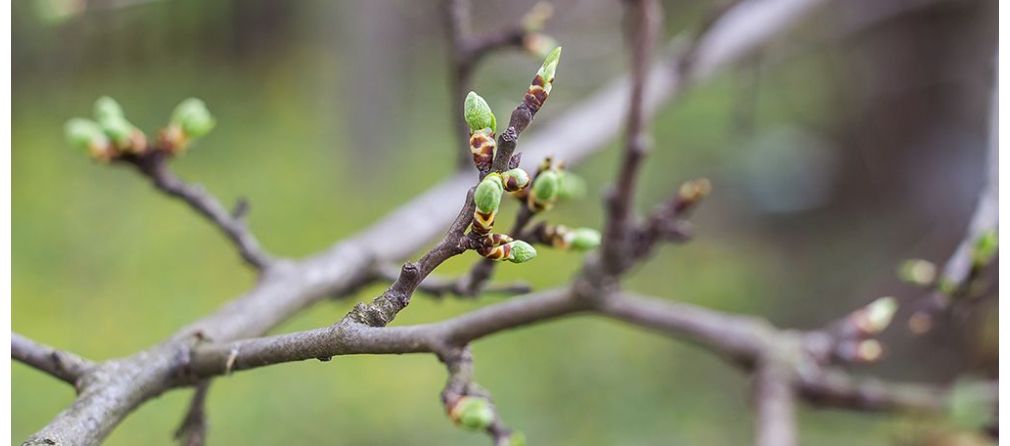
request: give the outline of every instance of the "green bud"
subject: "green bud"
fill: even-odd
[[[511,250],[509,260],[514,263],[523,263],[536,257],[537,253],[535,248],[526,242],[519,240],[508,243]]]
[[[480,430],[485,429],[493,423],[494,419],[494,412],[489,401],[483,398],[466,396],[459,399],[451,410],[450,416],[460,425],[468,429],[475,430]]]
[[[74,118],[67,121],[64,127],[65,137],[70,144],[81,149],[89,151],[95,148],[107,146],[109,142],[108,138],[104,134],[100,125],[93,121],[81,118]]]
[[[881,332],[891,323],[892,319],[898,308],[898,301],[893,297],[880,297],[865,307],[865,318],[863,321],[863,326],[864,330],[870,333],[877,333]]]
[[[181,127],[187,138],[197,138],[205,135],[211,131],[216,125],[216,120],[210,113],[205,104],[202,100],[195,98],[188,98],[183,101],[174,109],[171,119],[171,124]]]
[[[585,195],[586,187],[585,181],[580,177],[568,171],[559,171],[560,182],[557,197],[564,200],[575,199],[581,198]]]
[[[549,94],[551,86],[554,79],[562,48],[560,46],[553,49],[547,56],[537,73],[545,82],[545,89]]]
[[[485,100],[475,92],[471,91],[466,97],[464,105],[464,118],[472,133],[489,127],[494,133],[496,130],[496,118]]]
[[[110,115],[100,121],[102,129],[107,136],[114,142],[116,146],[121,148],[129,145],[135,128],[122,115]]]
[[[559,189],[559,176],[557,172],[552,170],[548,170],[541,173],[535,180],[532,192],[536,201],[543,203],[547,203],[553,201],[557,196]]]
[[[571,231],[569,237],[570,248],[578,251],[587,251],[596,248],[601,243],[601,235],[597,230],[589,228],[579,228]]]
[[[998,252],[998,233],[993,229],[982,232],[975,241],[972,254],[972,259],[974,267],[983,267],[987,265]]]
[[[898,270],[898,275],[901,280],[919,286],[927,286],[933,283],[936,278],[937,268],[933,263],[922,259],[910,259],[903,262]]]
[[[126,119],[122,108],[117,101],[107,96],[103,96],[96,101],[94,107],[94,113],[97,121],[101,126],[104,133],[118,148],[123,149],[133,146],[133,139],[137,130],[135,126]]]
[[[526,446],[527,444],[526,437],[522,432],[514,431],[509,436],[507,442],[507,446]]]
[[[496,174],[489,174],[480,182],[475,191],[473,200],[476,206],[477,210],[483,213],[490,213],[498,210],[504,189],[500,175]]]
[[[101,122],[109,118],[124,118],[124,113],[122,108],[118,102],[112,98],[107,96],[102,96],[94,103],[94,114],[97,121]]]
[[[516,169],[511,169],[502,173],[505,189],[511,192],[520,190],[526,187],[530,181],[530,176],[526,171],[520,168],[514,168]]]

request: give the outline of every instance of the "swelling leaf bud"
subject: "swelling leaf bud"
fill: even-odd
[[[504,190],[507,192],[515,192],[525,188],[530,183],[530,176],[526,171],[520,168],[515,168],[504,172],[501,174],[504,182]]]
[[[551,51],[546,57],[542,65],[537,73],[545,82],[545,89],[549,94],[551,85],[555,77],[557,66],[559,62],[562,47],[558,46]]]
[[[507,446],[526,446],[527,444],[526,438],[524,434],[520,432],[515,431],[510,434],[507,442]]]
[[[464,109],[464,117],[466,122],[472,133],[486,128],[490,128],[492,132],[496,132],[496,118],[485,100],[475,92],[471,91],[465,98]]]
[[[146,139],[143,133],[127,120],[119,103],[110,97],[104,96],[97,100],[94,106],[94,113],[97,120],[106,136],[111,139],[117,149],[125,152],[138,153],[143,152],[146,148]]]
[[[474,194],[474,202],[478,211],[484,213],[492,213],[498,210],[504,189],[501,176],[493,173],[486,176],[477,187]]]
[[[552,170],[546,170],[536,177],[528,202],[530,209],[534,211],[539,211],[549,209],[552,205],[557,196],[559,187],[559,176],[557,172]]]
[[[191,139],[202,137],[210,132],[216,126],[216,120],[210,113],[205,104],[202,100],[195,98],[188,98],[183,101],[174,109],[171,119],[171,124],[181,128],[186,138]]]
[[[94,115],[99,122],[109,118],[124,117],[124,113],[119,103],[109,96],[102,96],[94,103]]]
[[[580,177],[568,171],[558,171],[560,179],[559,189],[557,195],[558,199],[564,200],[575,199],[579,199],[585,195],[586,187],[585,181]]]
[[[537,253],[534,247],[523,241],[517,240],[507,244],[510,248],[510,252],[508,258],[506,259],[514,263],[523,263],[536,257]]]
[[[68,142],[75,147],[88,151],[91,156],[100,160],[107,161],[111,156],[111,150],[110,141],[103,132],[101,126],[97,123],[93,121],[81,118],[74,118],[67,121],[64,127],[65,135]]]
[[[492,408],[490,402],[483,398],[464,396],[457,401],[450,411],[450,418],[462,427],[472,430],[484,430],[494,422],[494,413]]]
[[[596,248],[601,242],[601,235],[597,230],[589,228],[578,228],[570,232],[568,243],[571,249],[579,251],[587,251]]]

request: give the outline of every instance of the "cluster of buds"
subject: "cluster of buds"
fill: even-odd
[[[173,154],[185,148],[191,140],[207,134],[215,125],[214,119],[201,100],[191,98],[182,102],[174,111],[169,125],[162,133],[157,145],[153,148],[149,146],[146,135],[126,118],[122,108],[118,102],[109,97],[102,97],[97,100],[94,106],[94,120],[79,118],[70,119],[65,125],[65,135],[70,144],[88,152],[91,157],[103,162],[108,162],[124,156],[140,156],[152,150],[163,150]]]
[[[127,120],[121,106],[113,99],[109,97],[102,97],[97,100],[94,106],[94,121],[82,118],[74,118],[65,123],[65,131],[66,137],[71,144],[86,151],[95,159],[106,162],[125,154],[140,155],[148,149],[145,134]]]
[[[878,361],[883,355],[884,351],[883,346],[875,337],[884,331],[891,323],[898,308],[898,301],[893,297],[882,297],[851,313],[843,322],[842,329],[839,334],[842,338],[835,350],[835,355],[844,361],[850,362],[865,363]]]

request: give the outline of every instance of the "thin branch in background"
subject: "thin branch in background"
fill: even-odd
[[[31,340],[15,332],[11,332],[11,359],[23,363],[36,369],[77,387],[79,381],[87,372],[95,367],[95,363],[71,353],[54,348]]]
[[[644,99],[651,56],[660,27],[662,14],[659,3],[654,0],[629,0],[626,5],[625,26],[631,53],[630,63],[631,81],[631,90],[625,132],[625,143],[614,189],[607,195],[607,215],[601,251],[604,268],[609,274],[616,274],[626,269],[629,258],[630,241],[636,183],[642,160],[648,150],[649,136],[647,132]]]
[[[229,212],[216,198],[199,185],[188,184],[176,176],[169,168],[167,154],[162,151],[153,151],[136,156],[124,157],[122,161],[135,166],[140,173],[149,178],[155,187],[166,194],[182,200],[198,213],[206,218],[233,242],[243,260],[252,267],[258,270],[265,270],[276,260],[265,252],[258,241],[249,229],[245,219],[249,204],[244,200],[240,200],[233,211]]]
[[[174,436],[181,446],[204,446],[206,442],[208,426],[206,411],[206,398],[209,391],[210,384],[210,380],[204,380],[194,386],[194,393],[187,411],[180,425],[175,432]]]

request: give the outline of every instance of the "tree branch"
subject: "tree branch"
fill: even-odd
[[[423,193],[368,229],[313,257],[292,263],[283,262],[268,270],[254,288],[214,313],[184,328],[162,343],[130,356],[102,363],[96,367],[76,401],[30,438],[28,443],[97,444],[130,412],[151,398],[177,385],[192,385],[195,381],[181,372],[187,368],[189,353],[200,338],[220,344],[261,335],[306,307],[324,298],[359,285],[378,263],[405,258],[443,231],[458,209],[452,200],[472,185],[472,175],[461,173]],[[594,151],[619,131],[619,123],[611,118],[613,110],[623,108],[627,101],[625,81],[618,80],[574,107],[523,143],[527,160],[538,160],[551,153],[573,164]],[[720,31],[701,40],[718,42],[721,48],[734,48],[730,57],[710,58],[702,47],[697,53],[699,60],[706,60],[706,74],[692,74],[692,80],[700,81],[795,23],[822,0],[767,0],[754,3],[757,19],[748,24],[747,29],[765,28],[761,34],[735,33],[732,28],[712,27]],[[496,312],[476,311],[445,327],[456,338],[473,338],[527,321],[526,313],[539,314],[541,320],[571,311],[571,300],[555,295],[544,308],[523,305],[523,298],[502,303],[509,306],[504,318]],[[644,109],[647,116],[685,87],[675,68],[678,64],[666,62],[653,66],[648,83]]]
[[[77,387],[78,382],[95,364],[90,361],[68,352],[35,342],[15,332],[11,332],[11,358]]]
[[[233,212],[228,212],[220,202],[199,185],[186,184],[169,169],[167,155],[161,151],[153,151],[137,156],[124,157],[122,161],[135,166],[140,173],[149,178],[155,187],[166,194],[182,200],[198,213],[206,218],[231,240],[238,250],[241,257],[249,265],[258,270],[262,270],[270,266],[275,260],[263,250],[255,237],[248,228],[245,219],[249,203],[240,199]]]

